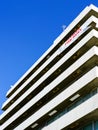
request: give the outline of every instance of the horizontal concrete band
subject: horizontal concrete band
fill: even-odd
[[[34,104],[44,96],[56,86],[58,85],[56,84],[58,84],[66,78],[74,71],[80,66],[83,64],[93,56],[96,55],[98,55],[98,48],[94,46],[95,47],[93,47],[86,53],[81,57],[72,65],[59,76],[50,84],[37,95],[29,102],[22,108],[17,112],[16,113],[14,116],[13,120],[14,120],[20,116],[22,114]],[[13,117],[12,115],[11,119]]]
[[[55,46],[59,43],[62,38],[63,40],[63,36],[64,38],[70,31],[71,30],[75,27],[73,26],[77,26],[75,25],[81,21],[82,18],[83,20],[83,18],[90,10],[94,10],[94,11],[98,12],[98,8],[94,7],[96,6],[90,5],[88,8],[88,6],[81,12],[79,16],[77,16],[77,18],[66,28],[67,29],[63,31],[65,32],[61,32],[63,33],[54,41],[54,45],[53,43],[52,46],[39,58],[37,62],[35,62],[35,64],[21,77],[9,91],[8,91],[6,96],[8,96],[11,92],[19,83],[20,82],[21,82],[26,75],[41,61]]]
[[[69,97],[79,89],[80,89],[90,82],[91,81],[97,77],[98,77],[98,67],[96,67],[94,68],[80,79],[75,83],[72,85],[67,89],[66,90],[56,97],[51,101],[44,106],[42,108],[32,115],[26,120],[17,127],[16,126],[15,130],[24,129],[33,123],[46,114],[50,111],[56,106],[65,100]],[[73,88],[73,92],[69,90],[72,90]],[[81,81],[82,81],[83,81],[82,83]],[[80,81],[81,83],[80,85]],[[75,88],[76,86],[76,90]]]
[[[2,114],[0,118],[2,119],[7,113],[8,113],[18,104],[26,97],[30,94],[28,93],[30,93],[36,89],[34,88],[37,88],[40,83],[54,71],[62,64],[69,58],[80,48],[88,42],[86,41],[89,41],[93,36],[98,37],[98,32],[94,30],[92,30],[86,37],[85,35],[85,39],[84,37],[74,48],[71,49],[73,50],[70,51],[58,62],[43,76],[45,77],[43,77],[36,82],[31,88],[26,91],[26,93],[25,93],[14,103]]]
[[[98,94],[96,94],[96,95],[86,101],[75,108],[66,114],[62,116],[62,117],[58,119],[48,126],[42,129],[43,130],[53,130],[51,129],[56,130],[60,130],[66,127],[79,119],[84,117],[85,115],[89,114],[97,109],[98,109]]]
[[[8,100],[5,100],[7,101],[3,104],[2,109],[16,96],[22,89],[26,87],[26,86],[32,79],[38,75],[38,73],[39,73],[52,61],[57,55],[58,51],[57,49],[57,52],[54,53],[42,66],[29,78],[21,87],[17,90],[16,91]],[[84,26],[85,29],[89,24],[93,22],[98,23],[98,18],[94,17],[96,16],[92,16],[81,26]],[[43,77],[42,79],[44,79]],[[61,61],[61,63],[62,63],[62,62]],[[57,67],[56,66],[56,68],[57,68]],[[52,72],[52,71],[51,70],[51,72]],[[44,77],[45,77],[45,76],[44,75]]]
[[[61,102],[65,100],[70,96],[80,89],[88,83],[97,77],[98,75],[97,70],[98,72],[98,67],[93,68],[90,72],[89,72],[86,74],[81,78],[73,84],[66,89],[65,91],[60,94],[47,104],[44,106],[30,117],[25,121],[21,124],[28,124],[27,125],[27,126],[25,125],[23,126],[27,127],[31,122],[31,124],[37,120],[41,117],[45,115],[45,114],[51,110],[56,106],[61,103]],[[5,128],[7,127],[5,126],[7,126],[14,120],[19,116],[20,116],[23,111],[25,111],[25,109],[29,108],[30,103],[27,103],[29,104],[24,107],[25,108],[20,109],[18,113],[17,113],[13,116],[0,127]],[[74,91],[69,91],[72,90]],[[80,83],[81,81],[81,85]],[[32,101],[34,101],[33,99]]]

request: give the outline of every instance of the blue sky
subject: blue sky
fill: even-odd
[[[0,0],[0,109],[2,105],[2,104],[6,99],[5,94],[6,96],[6,92],[10,89],[10,86],[15,84],[15,83],[31,66],[52,44],[53,42],[56,38],[62,31],[62,25],[64,25],[68,26],[74,19],[86,6],[91,4],[91,3],[97,6],[98,6],[98,0]],[[0,115],[2,113],[1,109],[0,111]]]

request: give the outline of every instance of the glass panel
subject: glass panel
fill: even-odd
[[[95,130],[98,130],[98,121],[96,121],[95,124]]]
[[[93,89],[95,90],[92,90],[91,94],[92,96],[96,94],[97,92],[97,88]]]
[[[92,130],[92,124],[88,124],[90,125],[85,126],[83,130]]]
[[[84,97],[83,96],[83,101],[85,101],[91,97],[90,93],[88,94]]]

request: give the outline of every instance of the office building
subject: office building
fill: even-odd
[[[4,111],[0,118],[1,130],[98,130],[98,9],[95,5],[90,5],[85,8],[76,18],[57,38],[50,47],[38,60],[13,86],[6,94],[7,98],[8,98],[2,106],[2,108]]]

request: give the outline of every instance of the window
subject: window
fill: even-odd
[[[95,122],[95,130],[98,130],[98,120],[96,121]]]
[[[90,124],[86,126],[82,129],[85,130],[92,130],[92,124]]]

